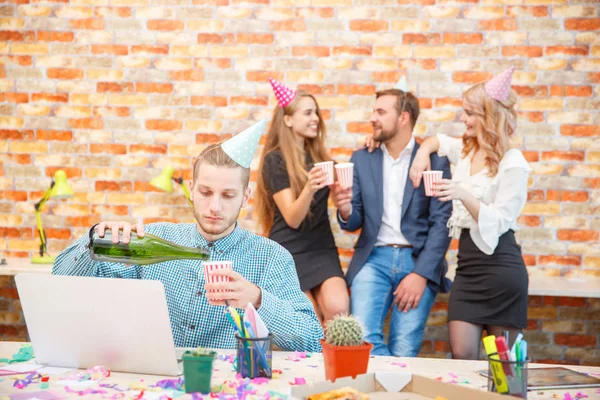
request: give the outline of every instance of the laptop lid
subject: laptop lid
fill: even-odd
[[[62,367],[85,368],[101,365],[113,371],[176,376],[181,373],[177,361],[163,283],[159,281],[31,274],[17,274],[15,280],[35,357],[39,364]]]

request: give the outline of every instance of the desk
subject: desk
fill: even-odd
[[[369,372],[380,371],[406,371],[435,379],[441,377],[443,381],[448,382],[455,379],[459,382],[469,382],[459,384],[480,390],[486,390],[487,386],[486,379],[475,372],[487,368],[487,363],[483,361],[461,361],[441,359],[413,358],[375,357],[370,360]],[[261,395],[271,390],[288,395],[290,388],[289,382],[293,382],[295,378],[304,377],[308,383],[324,380],[324,372],[321,354],[314,354],[309,358],[295,360],[294,353],[280,352],[273,352],[273,369],[283,370],[279,378],[270,380],[266,385],[251,384]],[[128,374],[115,372],[101,383],[108,384],[117,384],[119,389],[126,389],[132,387],[140,387],[132,395],[139,394],[141,387],[153,385],[159,380],[172,378],[147,375]],[[553,394],[558,395],[561,400],[568,391],[574,398],[577,391],[589,395],[588,399],[598,398],[597,389],[579,389],[581,390],[530,392],[528,398],[536,400],[547,399],[554,399]],[[212,385],[218,385],[227,380],[236,379],[230,362],[222,360],[215,360]],[[17,389],[13,387],[14,380],[10,376],[0,377],[4,380],[0,382],[0,394],[7,394],[33,392],[40,390],[38,384],[32,384],[23,389]],[[67,393],[62,386],[56,383],[61,375],[52,375],[50,379],[50,389],[63,396],[80,399],[97,398],[93,396],[80,397],[76,394]],[[20,347],[21,343],[8,342],[0,342],[0,358],[7,357],[17,352]],[[572,367],[568,367],[583,372],[600,374],[600,367]],[[96,385],[91,388],[106,390],[106,399],[120,393],[113,389],[100,387]],[[219,354],[233,354],[233,351],[221,350]],[[149,392],[148,398],[157,398],[160,396],[150,397],[153,393]],[[192,396],[178,397],[186,400]]]

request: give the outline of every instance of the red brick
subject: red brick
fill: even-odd
[[[18,293],[16,288],[12,288],[2,287],[4,288],[0,288],[0,298],[13,299],[18,299]]]
[[[155,54],[160,54],[167,55],[169,52],[169,45],[133,45],[131,48],[131,53],[134,54],[142,53]]]
[[[420,109],[431,109],[433,106],[433,100],[429,98],[419,98],[418,101]],[[418,141],[423,139],[418,137],[416,139],[417,143],[421,144],[422,143]]]
[[[71,141],[73,136],[71,131],[44,130],[36,130],[36,140],[61,141]]]
[[[327,57],[330,55],[330,51],[329,47],[321,46],[303,46],[299,47],[292,47],[292,55],[296,57],[310,56],[319,57]]]
[[[600,189],[600,178],[584,178],[582,187],[585,188],[589,188]]]
[[[557,46],[547,46],[545,52],[547,56],[560,55],[576,55],[587,56],[589,53],[589,46],[585,45],[571,46],[555,45]]]
[[[134,192],[162,192],[162,190],[158,189],[153,186],[148,183],[150,182],[141,182],[138,181],[134,182]]]
[[[32,56],[8,56],[7,59],[11,62],[15,63],[21,66],[31,66],[32,64]]]
[[[230,33],[226,34],[202,33],[197,34],[197,42],[200,44],[229,44],[234,43],[235,39],[234,34]]]
[[[535,255],[523,255],[523,259],[526,266],[534,266],[537,264],[536,257]]]
[[[152,30],[164,31],[168,31],[183,30],[184,28],[184,22],[180,20],[148,20],[147,23],[147,29]]]
[[[125,107],[93,107],[93,115],[96,116],[107,117],[111,116],[118,117],[125,117],[130,116],[131,113],[129,108]]]
[[[445,341],[436,340],[434,343],[434,350],[440,352],[450,352],[450,346],[449,342]]]
[[[505,57],[512,57],[516,56],[533,58],[534,57],[540,57],[543,55],[543,51],[542,47],[536,46],[506,46],[502,48],[502,55]]]
[[[496,31],[497,30],[510,30],[508,31],[516,30],[518,27],[516,19],[499,19],[495,20],[483,20],[479,21],[478,28],[484,30]]]
[[[587,72],[587,77],[586,82],[599,83],[600,83],[600,72],[589,72],[588,74]]]
[[[196,69],[192,70],[169,71],[169,79],[179,81],[203,81],[204,79],[203,71]]]
[[[515,90],[520,96],[527,97],[546,97],[548,94],[548,90],[547,86],[511,86],[511,88]]]
[[[92,47],[92,54],[100,54],[123,55],[128,55],[128,46],[124,45],[102,44],[93,44]]]
[[[95,7],[94,14],[97,17],[112,17],[127,18],[132,16],[132,12],[131,8],[127,7]]]
[[[554,85],[550,87],[550,95],[553,96],[563,96],[565,95],[565,91],[563,86],[556,86]]]
[[[147,129],[152,130],[170,131],[177,130],[182,130],[182,122],[177,120],[147,120],[145,125]]]
[[[306,31],[306,24],[304,19],[289,19],[291,20],[275,21],[271,21],[270,25],[270,29],[276,31]]]
[[[76,30],[80,29],[81,30],[104,30],[105,26],[104,25],[104,19],[78,19],[74,20],[69,20],[69,27]]]
[[[459,83],[470,83],[474,84],[486,81],[493,77],[493,74],[488,72],[453,72],[452,77],[453,81]]]
[[[518,223],[530,227],[536,227],[541,225],[541,222],[540,217],[536,216],[520,216],[518,219]]]
[[[397,82],[401,75],[401,73],[397,71],[379,71],[377,72],[373,72],[371,75],[371,81],[383,83],[391,83],[395,84]]]
[[[597,241],[599,238],[599,232],[595,230],[579,230],[559,229],[557,232],[557,238],[560,240],[580,242],[584,242]]]
[[[593,136],[600,136],[600,126],[586,125],[561,125],[561,135],[568,136],[586,137]]]
[[[43,42],[72,42],[74,39],[74,32],[46,31],[39,31],[37,34],[37,40]]]
[[[528,320],[526,330],[530,331],[539,329],[538,328],[538,325],[537,320]]]
[[[111,191],[126,192],[130,192],[132,188],[131,182],[125,181],[95,181],[95,191]]]
[[[565,29],[570,30],[581,30],[579,31],[588,30],[600,30],[600,18],[578,19],[574,18],[572,19],[565,19],[564,24]]]
[[[172,93],[173,89],[173,85],[170,83],[158,83],[146,82],[148,83],[141,82],[137,82],[136,85],[136,91],[143,93]]]
[[[29,239],[33,238],[32,228],[26,228],[4,227],[0,227],[0,237],[11,238]]]
[[[375,96],[376,91],[376,87],[373,85],[348,84],[338,84],[337,87],[338,94],[348,95]]]
[[[536,151],[523,151],[523,154],[525,158],[528,162],[535,162],[539,161],[539,153]]]
[[[586,305],[587,300],[586,298],[578,297],[560,297],[559,300],[558,305],[560,306],[577,307],[585,307]]]
[[[370,123],[356,122],[351,122],[347,124],[347,132],[350,133],[372,133],[373,131],[372,125]]]
[[[84,74],[82,69],[57,68],[47,68],[47,74],[48,78],[53,79],[60,79],[69,80],[78,79],[82,79]]]
[[[442,37],[442,44],[483,44],[483,35],[480,33],[444,33]]]
[[[372,56],[372,46],[334,46],[333,49],[333,55],[343,55],[364,56]]]
[[[8,154],[7,157],[7,161],[15,163],[24,165],[31,164],[32,162],[31,155],[27,154]]]
[[[529,304],[527,304],[531,307],[538,307],[542,305],[543,303],[543,297],[541,296],[535,296],[531,295],[533,296],[529,296]]]
[[[134,89],[134,86],[132,82],[97,82],[97,92],[105,92],[128,93],[133,93]]]
[[[384,20],[351,20],[350,23],[350,29],[354,31],[376,32],[380,31],[384,31],[388,30],[389,26],[388,22]]]
[[[542,298],[542,302],[544,306],[556,306],[558,303],[558,299],[554,296],[545,296]]]
[[[114,205],[110,206],[106,205],[92,205],[92,212],[91,210],[92,215],[103,215],[107,214],[122,215],[129,215],[129,207],[125,205]]]
[[[33,102],[37,102],[41,101],[59,103],[64,103],[68,102],[69,97],[68,93],[33,93],[31,99]]]
[[[307,17],[312,16],[310,17],[327,18],[333,18],[335,15],[335,9],[331,7],[321,7],[319,8],[296,8],[296,17]]]
[[[270,44],[274,43],[274,34],[252,33],[237,33],[236,38],[238,44]]]
[[[222,141],[226,139],[223,135],[204,133],[198,133],[200,134],[196,134],[196,144],[204,144],[217,143]]]
[[[44,228],[44,232],[47,239],[60,239],[64,240],[71,239],[71,233],[70,229],[66,228]],[[37,230],[34,232],[36,233],[36,237],[39,237]]]
[[[268,78],[270,77],[280,81],[283,80],[283,72],[273,71],[247,71],[246,78],[248,81],[261,82],[261,83],[268,82]]]
[[[543,112],[521,112],[517,114],[519,114],[519,118],[524,118],[528,120],[529,122],[536,123],[543,122],[545,118]]]
[[[530,7],[520,6],[509,6],[507,9],[507,16],[514,17],[526,16],[537,17],[548,17],[548,6],[534,6]]]
[[[210,6],[226,6],[230,4],[229,0],[193,0],[193,4],[195,5]]]
[[[587,335],[577,335],[556,333],[554,336],[554,340],[555,344],[564,346],[575,347],[595,347],[597,340],[595,336]]]
[[[90,144],[90,153],[95,154],[126,154],[127,150],[126,145],[122,144],[115,144],[107,143],[105,144]]]
[[[354,150],[353,149],[343,148],[331,148],[330,150],[330,154],[334,159],[339,157],[350,158]]]
[[[68,122],[68,127],[76,129],[103,129],[103,120],[99,118],[83,118],[81,119],[70,119],[66,122]]]
[[[78,216],[76,217],[66,217],[66,224],[71,226],[78,227],[86,227],[88,228],[97,223],[101,222],[102,216]]]
[[[227,97],[213,96],[191,96],[191,105],[198,106],[204,106],[223,107],[227,106],[228,102]]]
[[[47,166],[45,172],[46,176],[50,177],[54,177],[55,174],[57,170],[63,170],[68,178],[79,178],[82,176],[82,172],[81,168],[74,167],[52,166]]]
[[[528,196],[527,201],[544,201],[545,199],[545,195],[543,190],[531,190],[528,192]]]
[[[581,152],[577,151],[551,151],[547,152],[542,152],[542,160],[547,161],[584,161],[585,157],[585,154],[582,150]]]
[[[589,198],[588,192],[584,191],[568,191],[552,190],[548,190],[547,195],[547,201],[572,202],[587,202]]]
[[[433,70],[437,69],[437,60],[433,59],[398,59],[398,69],[408,70],[409,68],[413,68],[413,65],[419,68],[426,70]]]
[[[268,106],[268,97],[261,97],[257,96],[253,97],[249,96],[236,96],[231,98],[231,105],[235,106],[238,105],[261,106]]]
[[[438,107],[452,107],[461,108],[462,106],[462,99],[452,98],[436,98],[435,101],[435,106]]]
[[[129,153],[144,153],[163,154],[167,154],[167,145],[152,145],[138,144],[134,144],[129,146]],[[149,122],[151,121],[146,121]]]
[[[16,140],[33,140],[34,135],[32,130],[14,130],[0,129],[0,139],[3,140],[11,139]]]
[[[21,32],[17,31],[0,31],[0,41],[11,41],[26,42],[30,42],[35,41],[35,31],[25,31]]]
[[[591,97],[593,94],[593,88],[590,86],[566,86],[566,96],[581,97]]]
[[[573,266],[580,266],[582,261],[581,256],[559,256],[549,255],[545,256],[541,255],[543,256],[539,256],[538,265],[550,265]]]
[[[17,103],[28,103],[29,101],[29,94],[25,93],[4,93],[4,97],[6,102]]]
[[[434,34],[404,33],[402,36],[402,44],[440,44],[440,34]]]
[[[10,200],[13,201],[18,202],[23,201],[27,201],[27,192],[22,191],[6,190],[2,190],[4,191],[0,191],[0,199]]]

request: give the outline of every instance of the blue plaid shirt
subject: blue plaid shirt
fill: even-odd
[[[211,249],[211,260],[233,260],[233,269],[262,290],[262,301],[258,312],[268,328],[274,335],[274,342],[284,350],[317,352],[321,351],[319,340],[323,337],[323,332],[312,305],[300,288],[293,259],[289,252],[275,242],[238,227],[228,236],[210,243],[198,232],[196,224],[154,223],[145,226],[145,231],[182,246]],[[201,347],[232,349],[236,347],[233,328],[226,319],[223,306],[210,306],[204,292],[205,280],[201,260],[177,260],[142,266],[129,266],[119,263],[99,262],[92,259],[88,248],[89,238],[85,235],[65,249],[55,260],[53,274],[118,278],[159,280],[164,284],[175,345],[179,347]]]

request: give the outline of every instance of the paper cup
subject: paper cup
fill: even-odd
[[[333,161],[325,161],[327,162],[323,162],[315,163],[314,166],[319,168],[323,170],[326,174],[326,179],[325,184],[328,185],[332,185],[334,182],[334,165]]]
[[[226,282],[230,280],[228,277],[222,276],[213,276],[210,272],[221,269],[233,269],[233,261],[208,261],[203,263],[205,279],[207,283],[217,283]],[[224,290],[218,290],[219,292]]]
[[[351,188],[353,185],[353,168],[354,164],[350,162],[345,163],[340,163],[335,165],[335,168],[338,182],[342,188]]]
[[[423,177],[425,186],[425,192],[427,196],[435,196],[435,191],[433,188],[433,184],[438,181],[442,179],[443,173],[443,171],[426,171],[423,173]]]

